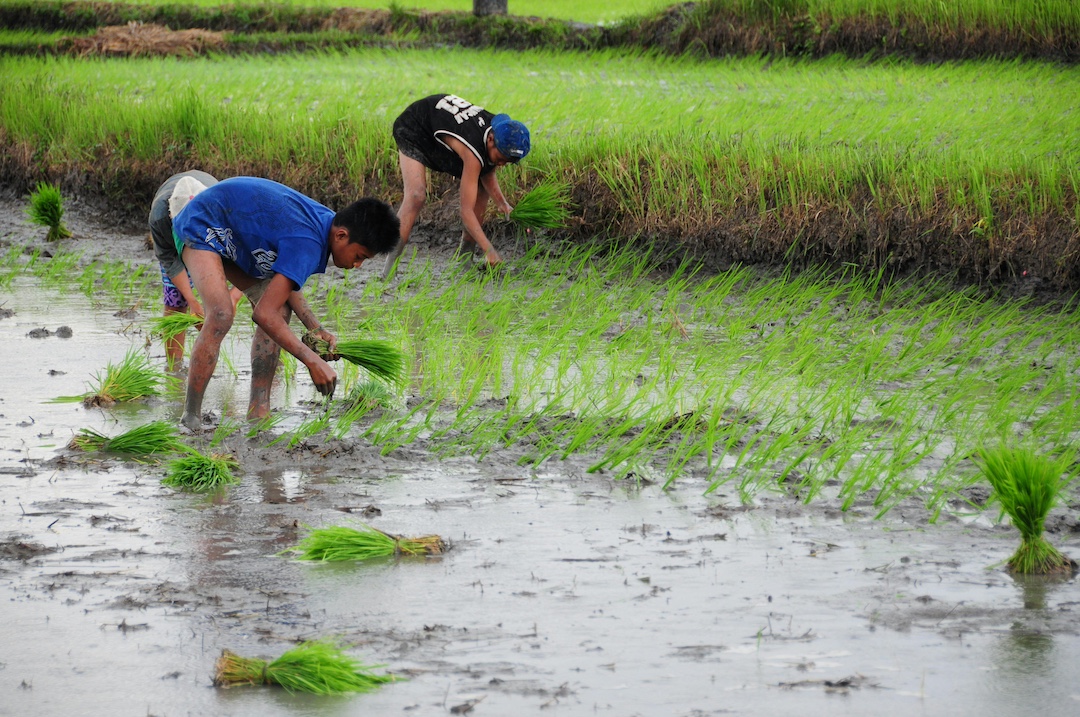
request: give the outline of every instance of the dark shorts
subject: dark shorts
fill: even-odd
[[[393,124],[393,136],[398,149],[402,154],[422,164],[429,169],[460,178],[463,170],[461,159],[452,151],[417,127],[416,123],[411,120],[407,113],[403,113]]]

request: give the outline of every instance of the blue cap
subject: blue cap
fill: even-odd
[[[496,114],[491,121],[492,132],[496,148],[512,162],[516,162],[525,157],[530,150],[530,136],[528,128],[522,123],[512,119],[506,114]]]

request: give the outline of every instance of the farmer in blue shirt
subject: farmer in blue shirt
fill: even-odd
[[[306,366],[319,393],[333,395],[338,377],[329,364],[289,330],[290,295],[300,290],[311,274],[325,272],[329,260],[342,269],[358,268],[366,259],[391,251],[399,239],[399,221],[389,204],[373,198],[360,199],[337,213],[293,189],[268,179],[237,177],[219,182],[193,197],[172,222],[177,249],[202,300],[206,319],[191,353],[183,425],[195,431],[202,426],[202,399],[217,362],[221,342],[231,327],[235,311],[226,281],[242,289],[253,304],[253,319],[262,332],[257,332],[252,348],[252,383],[248,417],[256,420],[268,415],[271,383],[279,361],[279,348],[285,349]]]

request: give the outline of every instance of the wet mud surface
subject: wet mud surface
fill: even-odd
[[[744,506],[734,490],[705,495],[706,483],[682,479],[673,489],[588,474],[583,458],[521,466],[515,448],[475,458],[437,458],[438,446],[420,441],[385,454],[362,439],[315,437],[289,449],[269,435],[232,434],[223,445],[239,459],[241,482],[217,497],[190,495],[162,487],[163,466],[72,451],[66,443],[83,426],[113,434],[155,419],[178,420],[181,405],[168,397],[105,410],[48,401],[82,392],[91,373],[122,357],[134,340],[131,315],[75,292],[49,289],[21,276],[0,292],[0,559],[0,714],[159,715],[750,715],[1073,715],[1080,707],[1080,594],[1075,580],[1017,581],[1001,569],[1018,538],[975,491],[932,524],[921,502],[902,505],[876,521],[868,503],[842,513],[828,495],[806,506],[793,495],[767,494]],[[273,659],[302,639],[340,638],[351,655],[403,678],[371,694],[320,698],[264,687],[214,688],[210,680],[221,649]],[[440,557],[319,565],[280,556],[311,528],[361,522],[401,535],[439,534],[452,548]],[[138,231],[110,228],[72,211],[69,225],[91,253],[151,263]],[[237,377],[215,378],[206,406],[243,405],[247,374],[242,331],[226,347],[236,354]],[[275,404],[295,422],[310,412],[314,389],[299,381],[278,387]],[[1064,553],[1080,556],[1075,510],[1061,509],[1050,518],[1051,539]],[[36,235],[11,205],[0,206],[0,241],[11,243]],[[450,253],[453,236],[419,245],[423,251]],[[134,307],[142,318],[158,307]]]

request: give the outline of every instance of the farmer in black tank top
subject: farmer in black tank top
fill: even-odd
[[[500,211],[508,215],[512,208],[505,199],[494,171],[506,164],[519,162],[530,150],[530,136],[526,126],[504,114],[496,115],[453,94],[437,94],[416,101],[404,110],[393,125],[393,135],[398,148],[404,188],[404,197],[398,212],[401,240],[384,267],[383,278],[389,276],[408,239],[418,214],[426,199],[426,168],[460,178],[460,214],[464,226],[459,251],[472,251],[479,245],[489,265],[499,264],[501,258],[484,233],[481,225],[489,199],[493,200]]]

